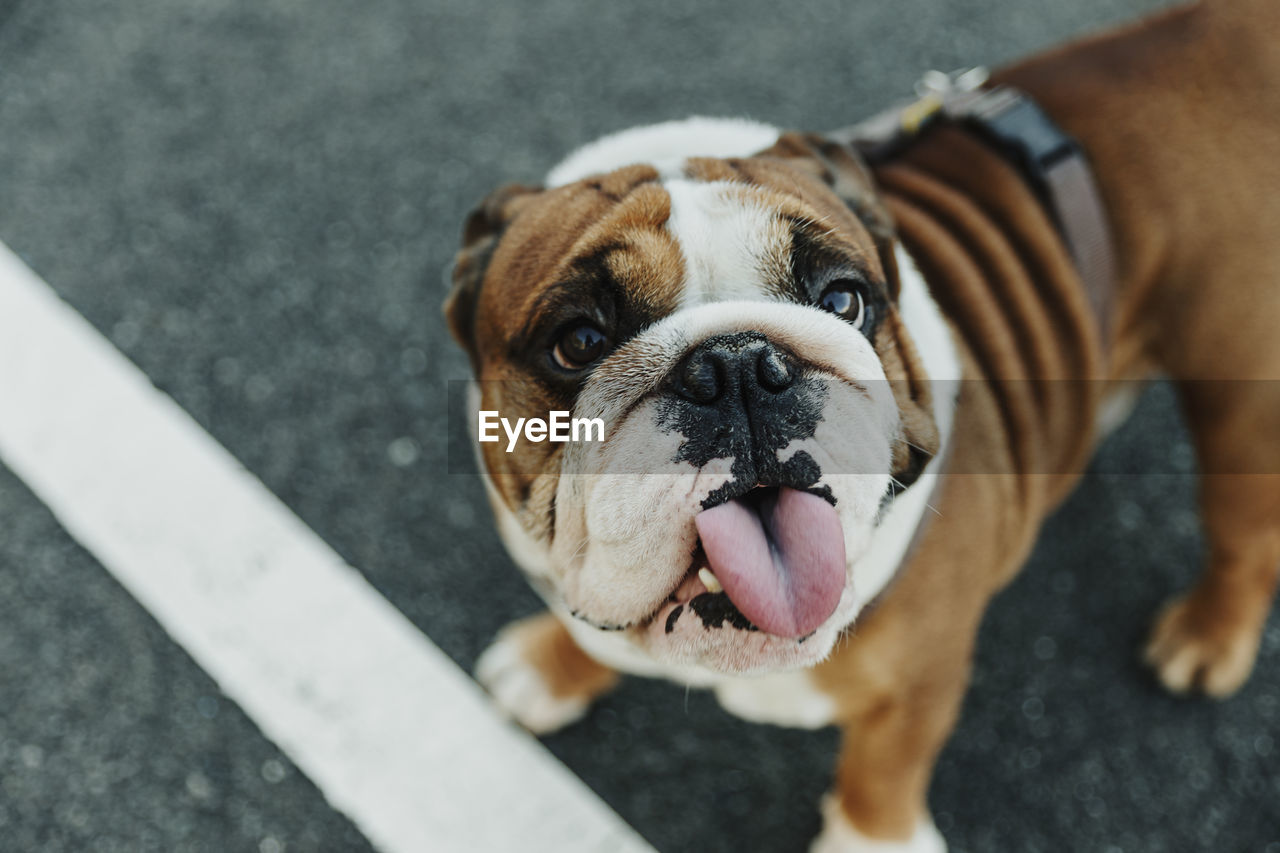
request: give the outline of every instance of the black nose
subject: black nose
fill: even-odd
[[[759,331],[721,335],[705,340],[678,362],[667,379],[664,401],[659,408],[658,427],[684,435],[676,458],[700,467],[715,459],[731,459],[733,479],[706,499],[720,499],[733,488],[749,488],[757,483],[806,487],[816,481],[822,472],[805,451],[796,452],[785,461],[779,460],[778,453],[796,441],[814,436],[827,394],[822,383],[808,374],[803,363],[790,351],[776,345]]]
[[[715,403],[727,394],[749,398],[779,394],[795,384],[796,370],[790,357],[761,334],[748,332],[714,337],[706,340],[690,353],[676,369],[673,384],[675,392],[686,400],[704,405]]]

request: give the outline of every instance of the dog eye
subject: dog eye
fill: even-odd
[[[581,370],[600,358],[604,354],[607,344],[607,338],[600,330],[589,324],[581,323],[565,331],[556,343],[552,351],[553,360],[561,368],[574,371]]]
[[[850,322],[856,327],[861,328],[865,319],[865,306],[863,298],[857,284],[850,280],[837,280],[830,285],[823,294],[819,301],[819,307],[845,319]]]

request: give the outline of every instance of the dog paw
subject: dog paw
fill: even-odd
[[[927,815],[921,818],[913,834],[909,839],[901,840],[874,839],[866,836],[855,828],[834,796],[828,795],[823,802],[824,823],[822,832],[814,841],[810,848],[810,853],[946,853],[947,847],[945,840],[932,821]]]
[[[1176,694],[1198,689],[1211,696],[1221,698],[1234,693],[1247,679],[1253,667],[1260,640],[1260,626],[1193,594],[1169,601],[1157,617],[1144,656],[1165,687]]]
[[[498,707],[507,715],[534,734],[547,734],[562,728],[584,716],[590,704],[589,697],[556,697],[548,681],[528,657],[528,636],[517,625],[503,631],[478,659],[475,671],[477,680],[489,691]]]

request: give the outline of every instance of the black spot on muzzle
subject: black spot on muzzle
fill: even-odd
[[[704,509],[738,497],[756,485],[785,486],[814,492],[835,503],[828,488],[813,489],[822,473],[818,465],[806,452],[795,453],[785,464],[778,461],[778,453],[793,441],[813,437],[828,393],[822,382],[804,377],[798,359],[759,332],[742,332],[708,338],[687,354],[668,377],[668,390],[658,415],[662,429],[679,431],[685,438],[675,459],[701,467],[712,459],[733,458],[731,480],[704,500]]]

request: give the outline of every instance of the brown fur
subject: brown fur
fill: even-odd
[[[513,349],[526,344],[539,318],[546,313],[547,292],[560,289],[571,303],[575,297],[574,282],[582,265],[602,264],[637,310],[656,318],[673,310],[684,263],[665,227],[670,211],[669,198],[653,180],[657,175],[650,167],[636,166],[591,181],[547,191],[520,187],[499,189],[472,214],[464,231],[464,244],[454,271],[454,291],[445,307],[452,333],[470,354],[476,376],[481,379],[482,407],[514,417],[545,417],[550,410],[571,408],[572,387],[537,381],[510,356]],[[500,499],[528,526],[550,535],[550,511],[560,446],[547,442],[520,454],[506,454],[500,442],[480,446]]]
[[[1219,696],[1235,690],[1249,674],[1280,569],[1280,345],[1274,330],[1280,313],[1280,159],[1276,157],[1280,130],[1280,5],[1264,0],[1219,0],[1166,13],[1150,21],[1025,63],[1006,72],[1006,79],[1030,92],[1090,150],[1112,218],[1121,262],[1115,339],[1111,342],[1108,375],[1116,380],[1143,374],[1153,367],[1166,371],[1178,386],[1200,458],[1202,515],[1209,544],[1209,562],[1203,577],[1186,598],[1173,602],[1158,623],[1147,655],[1166,685],[1177,691],[1198,687]],[[1106,98],[1089,97],[1112,78],[1125,84],[1106,87]]]

